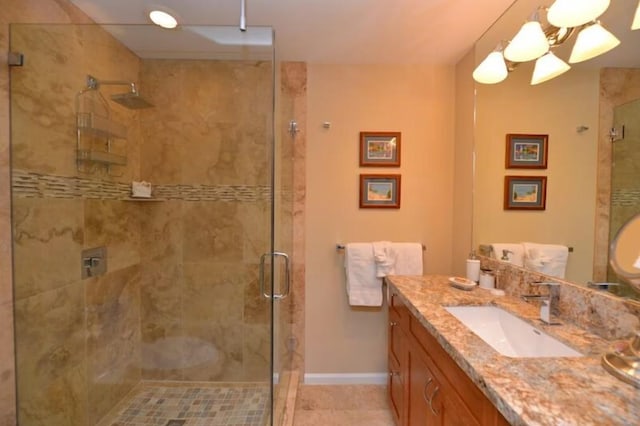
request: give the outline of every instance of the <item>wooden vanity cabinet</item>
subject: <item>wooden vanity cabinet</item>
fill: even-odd
[[[398,426],[467,425],[503,426],[509,424],[504,418],[471,380],[455,363],[437,341],[418,321],[409,311],[396,294],[392,292],[389,305],[389,372],[388,389],[391,408]]]

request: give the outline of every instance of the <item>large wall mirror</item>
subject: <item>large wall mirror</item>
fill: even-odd
[[[540,84],[530,85],[535,61],[515,64],[505,80],[496,84],[476,84],[475,171],[474,186],[473,241],[475,247],[486,247],[496,243],[516,243],[527,242],[564,245],[571,248],[564,274],[565,279],[586,285],[590,282],[617,282],[616,277],[607,265],[610,240],[627,220],[640,212],[640,47],[640,30],[631,31],[631,25],[639,0],[611,0],[609,7],[598,20],[622,42],[616,48],[595,58],[571,65],[571,69],[559,76]],[[549,6],[554,0],[517,0],[475,44],[476,66],[503,41],[511,40],[523,24],[539,6]],[[508,134],[548,136],[546,168],[512,168],[507,164]],[[505,209],[506,176],[524,176],[526,180],[546,177],[546,201],[544,209]],[[576,39],[576,31],[566,41],[550,50],[567,63]],[[609,291],[624,297],[640,298],[640,294],[622,285],[609,287]],[[610,134],[612,128],[618,128],[618,133],[613,138]],[[624,138],[620,131],[624,125]]]

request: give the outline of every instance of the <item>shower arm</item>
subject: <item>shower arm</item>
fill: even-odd
[[[114,85],[129,86],[132,94],[138,94],[136,86],[134,82],[125,81],[121,80],[99,80],[89,74],[87,77],[87,88],[92,90],[96,90],[102,85]]]

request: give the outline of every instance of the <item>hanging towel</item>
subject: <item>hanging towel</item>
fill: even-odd
[[[493,257],[499,260],[502,260],[503,254],[503,250],[506,250],[510,253],[507,253],[508,258],[508,262],[521,267],[524,266],[524,259],[525,251],[524,247],[522,243],[491,243]]]
[[[544,274],[560,278],[564,278],[569,254],[568,247],[563,245],[543,244],[524,242],[523,244],[525,251],[525,261],[524,266]]]
[[[376,276],[381,279],[387,275],[393,275],[395,272],[396,252],[392,248],[391,242],[387,241],[381,241],[377,242],[373,242],[373,251],[376,270]]]
[[[372,243],[349,243],[345,245],[345,262],[346,286],[349,304],[352,306],[382,306],[382,279],[376,276],[376,267]]]
[[[391,247],[395,254],[395,268],[394,275],[423,275],[423,248],[421,243],[392,243]]]

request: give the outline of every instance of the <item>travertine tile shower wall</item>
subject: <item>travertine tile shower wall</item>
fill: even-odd
[[[109,177],[100,170],[91,175],[79,175],[76,169],[75,95],[84,87],[87,73],[105,79],[138,80],[140,63],[137,57],[96,25],[14,25],[11,29],[11,49],[22,52],[26,59],[23,67],[11,69],[11,86],[15,319],[19,423],[34,425],[92,425],[140,379],[140,308],[139,295],[140,273],[140,219],[138,206],[121,200],[121,190],[127,182],[139,178],[138,143],[140,134],[136,113],[120,108],[113,108],[113,118],[128,127],[126,150],[128,165],[120,169],[121,177]],[[82,248],[107,245],[109,270],[107,275],[81,280],[80,253]]]
[[[141,379],[253,381],[269,379],[269,307],[259,295],[258,266],[260,255],[269,250],[269,150],[265,141],[271,133],[271,63],[141,60],[95,25],[23,25],[12,28],[12,48],[26,54],[26,66],[12,71],[13,226],[14,230],[16,344],[19,417],[22,424],[94,424]],[[146,98],[156,105],[154,109],[131,111],[111,103],[113,119],[127,127],[127,166],[114,168],[115,178],[98,168],[92,175],[76,172],[75,95],[84,87],[87,73],[101,79],[136,81]],[[80,250],[103,245],[108,247],[108,273],[103,276],[80,280]],[[148,203],[127,201],[130,181],[143,179],[153,182],[159,202]],[[112,88],[103,86],[106,98]]]
[[[258,265],[261,254],[269,251],[270,224],[269,201],[269,151],[266,141],[271,132],[272,64],[260,62],[220,62],[189,60],[144,60],[142,70],[145,94],[157,107],[142,116],[142,177],[156,185],[157,196],[168,201],[143,205],[142,244],[142,305],[143,377],[147,379],[242,381],[269,380],[269,306],[259,294]],[[182,350],[164,351],[167,342],[182,342]]]

